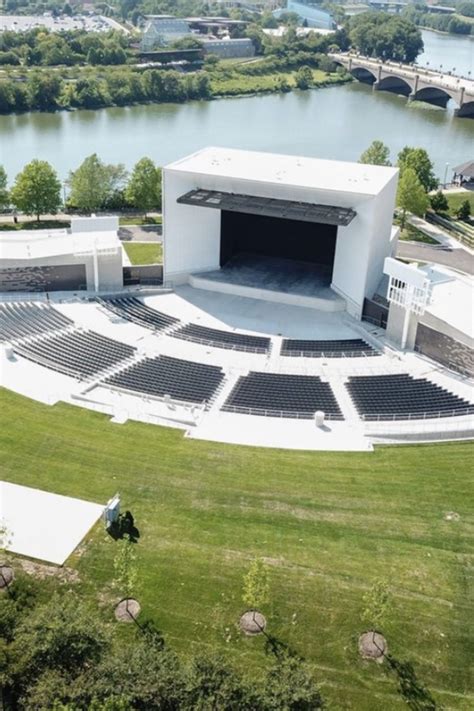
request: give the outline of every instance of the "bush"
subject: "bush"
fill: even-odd
[[[456,212],[456,216],[459,220],[468,221],[470,217],[471,211],[469,200],[464,200],[459,207]]]
[[[430,203],[433,210],[437,213],[447,212],[449,208],[449,204],[447,198],[440,189],[434,195],[430,196]]]

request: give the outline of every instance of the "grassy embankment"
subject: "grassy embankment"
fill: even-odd
[[[211,74],[211,83],[212,91],[214,96],[232,96],[250,94],[274,92],[281,92],[281,82],[285,80],[290,90],[296,89],[296,71],[289,70],[257,75],[247,75],[236,72],[228,72],[222,76],[215,74]],[[338,74],[325,72],[318,69],[313,69],[313,87],[318,88],[330,85],[335,85],[345,83],[353,80],[349,77],[342,77]]]
[[[154,619],[170,645],[184,654],[197,649],[218,651],[252,675],[266,661],[263,638],[242,638],[235,625],[243,606],[241,600],[242,576],[254,556],[265,556],[271,569],[271,601],[266,608],[270,633],[312,662],[330,709],[405,709],[406,702],[399,693],[397,677],[385,667],[359,660],[357,649],[363,594],[377,577],[388,578],[392,596],[387,634],[391,653],[398,661],[413,663],[412,695],[424,685],[443,708],[471,710],[474,705],[472,662],[474,651],[472,565],[473,540],[472,443],[377,448],[374,454],[294,452],[229,446],[185,439],[180,431],[133,423],[112,425],[107,417],[62,404],[50,408],[1,390],[0,456],[2,479],[103,503],[118,490],[125,509],[131,509],[140,532],[137,548],[139,571],[138,595],[145,615]],[[105,614],[112,620],[114,544],[99,524],[69,564],[80,571],[80,593],[101,604]],[[444,520],[448,511],[458,512],[459,521]]]
[[[132,265],[146,265],[160,263],[162,262],[162,244],[157,242],[149,243],[124,242],[123,245]]]
[[[474,191],[462,191],[458,192],[446,192],[445,195],[448,201],[449,205],[449,212],[450,216],[455,217],[456,211],[464,201],[468,200],[470,204],[471,211],[471,215],[474,215]]]

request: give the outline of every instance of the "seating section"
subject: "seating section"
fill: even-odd
[[[88,378],[105,369],[109,368],[134,355],[135,349],[129,345],[121,343],[91,331],[76,331],[55,335],[16,345],[14,350],[30,360],[62,373],[80,378]]]
[[[271,343],[270,338],[249,335],[209,328],[196,324],[191,323],[184,326],[171,334],[173,337],[215,347],[255,353],[268,353]]]
[[[346,387],[360,415],[366,420],[383,420],[420,419],[436,417],[447,417],[455,415],[470,414],[474,413],[474,405],[439,386],[425,379],[416,379],[407,374],[396,374],[394,375],[368,376],[356,376],[350,377]]]
[[[0,340],[5,341],[11,341],[68,327],[73,325],[72,321],[61,313],[50,306],[24,303],[13,303],[0,304]]]
[[[291,375],[256,372],[250,372],[246,377],[240,377],[222,408],[223,411],[278,417],[309,419],[313,417],[315,412],[319,410],[323,411],[328,419],[342,420],[343,417],[330,385],[316,376]]]
[[[376,356],[380,353],[362,339],[326,340],[310,340],[284,339],[282,343],[281,352],[282,356],[298,357],[329,358],[353,357]]]
[[[147,358],[106,379],[105,383],[116,387],[160,397],[168,395],[173,399],[187,402],[200,403],[210,401],[220,385],[224,377],[222,370],[218,367],[177,359],[163,355],[155,358]]]
[[[103,305],[108,309],[123,318],[144,327],[157,331],[161,331],[173,325],[179,324],[179,320],[150,307],[146,306],[143,302],[136,298],[127,296],[100,300]]]

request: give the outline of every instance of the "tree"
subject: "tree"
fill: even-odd
[[[469,200],[465,199],[460,205],[456,212],[456,216],[459,220],[468,221],[470,217],[471,213],[471,209]]]
[[[422,216],[426,211],[429,200],[424,188],[415,172],[412,168],[406,168],[401,175],[398,186],[397,200],[397,204],[402,210],[400,227],[404,230],[406,218],[406,213],[410,212],[416,215]]]
[[[406,146],[398,153],[398,165],[401,174],[407,168],[411,168],[415,172],[426,192],[430,192],[438,187],[438,181],[434,174],[434,166],[428,155],[427,151],[422,148],[415,148]]]
[[[423,49],[423,42],[421,33],[414,23],[401,17],[375,11],[369,11],[350,18],[349,25],[349,38],[353,47],[366,56],[373,56],[386,60],[392,60],[409,63],[414,61]]]
[[[129,535],[125,535],[122,539],[118,539],[116,542],[118,549],[114,559],[114,567],[117,583],[121,591],[125,598],[125,603],[126,611],[128,612],[129,601],[132,596],[135,589],[138,573],[136,566],[136,555],[133,543]]]
[[[447,212],[449,208],[449,204],[447,198],[441,190],[439,190],[429,198],[432,209],[437,213]]]
[[[53,679],[56,679],[56,686],[68,688],[76,677],[98,663],[107,646],[105,628],[99,617],[74,595],[68,593],[63,595],[55,594],[44,604],[36,606],[30,614],[23,616],[18,625],[9,650],[9,658],[13,687],[17,698],[23,697],[28,703],[21,704],[20,708],[46,708],[50,705],[40,703],[35,688],[39,684],[51,687]],[[49,701],[53,701],[55,696],[51,695]]]
[[[55,215],[61,205],[61,184],[57,176],[56,172],[48,162],[35,159],[25,166],[22,172],[17,175],[10,196],[11,202],[21,211],[29,215],[35,215],[39,222],[41,215],[47,213]]]
[[[265,709],[279,709],[287,711],[310,711],[323,708],[323,701],[317,684],[313,676],[312,671],[308,664],[296,657],[285,654],[279,658],[275,664],[270,668],[260,686],[261,706]]]
[[[161,209],[161,171],[155,165],[150,158],[144,157],[136,163],[133,170],[126,188],[125,194],[128,201],[143,212],[145,216],[149,210],[156,209]]]
[[[103,208],[109,199],[122,187],[127,175],[125,168],[122,164],[114,165],[108,165],[103,163],[95,153],[85,159],[81,165],[74,171],[70,172],[68,179],[68,185],[70,190],[69,199],[70,204],[77,208],[89,212]]]
[[[374,582],[372,586],[363,596],[364,608],[361,615],[362,621],[369,626],[374,638],[376,632],[381,632],[384,622],[385,622],[389,604],[389,591],[387,581],[383,579],[379,579]]]
[[[4,211],[8,208],[10,200],[9,199],[9,192],[7,186],[7,175],[5,169],[0,164],[0,212]]]
[[[269,572],[268,568],[262,559],[257,558],[251,564],[243,580],[243,587],[242,600],[254,613],[269,601]]]
[[[313,81],[313,75],[310,67],[306,65],[302,65],[297,71],[295,75],[295,79],[296,85],[299,89],[305,90],[309,88]]]
[[[381,140],[374,140],[370,146],[361,154],[359,161],[360,163],[384,166],[390,166],[391,164],[389,159],[390,155],[390,150]]]
[[[26,83],[26,87],[29,103],[32,109],[46,110],[57,109],[58,103],[62,87],[62,81],[56,72],[52,72],[40,73],[36,71],[28,74],[28,78]]]

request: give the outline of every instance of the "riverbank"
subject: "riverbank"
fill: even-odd
[[[263,64],[252,72],[244,70],[245,65],[219,66],[209,71],[201,71],[184,74],[174,71],[154,70],[138,71],[134,68],[116,67],[97,68],[83,67],[66,68],[60,73],[51,74],[50,69],[10,70],[7,78],[0,81],[0,114],[6,115],[28,113],[86,109],[96,110],[106,108],[168,103],[181,104],[197,100],[208,100],[239,95],[246,96],[267,93],[289,92],[296,88],[302,88],[298,73],[302,67],[298,65],[281,68],[267,68]],[[305,88],[318,88],[353,81],[351,76],[340,71],[324,71],[318,68],[316,61],[314,67],[304,66],[309,76]]]

